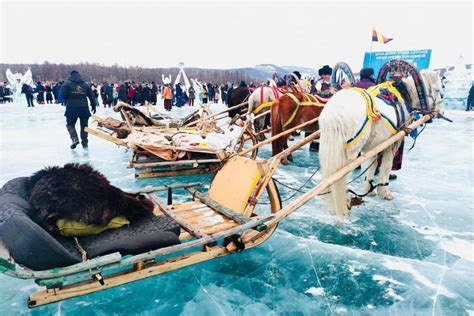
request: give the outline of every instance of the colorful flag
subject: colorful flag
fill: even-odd
[[[373,41],[377,42],[381,44],[385,44],[394,39],[392,38],[387,38],[384,36],[378,31],[377,31],[375,27],[373,29],[372,37],[372,41]]]

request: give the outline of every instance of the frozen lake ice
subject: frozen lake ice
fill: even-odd
[[[376,197],[366,198],[364,204],[354,208],[346,223],[340,223],[323,211],[319,200],[313,200],[286,219],[267,242],[252,250],[207,262],[149,279],[93,294],[30,310],[25,306],[28,295],[37,288],[33,281],[22,281],[0,275],[0,309],[2,315],[37,314],[97,315],[114,314],[179,315],[260,315],[277,314],[314,315],[318,314],[385,315],[474,315],[474,259],[473,112],[448,111],[446,115],[455,123],[438,120],[428,126],[418,140],[415,148],[405,155],[402,169],[391,186],[396,200],[384,201]],[[64,108],[57,105],[43,105],[32,108],[16,104],[0,104],[0,185],[17,176],[26,176],[45,166],[74,162],[89,163],[107,176],[113,184],[123,188],[137,188],[174,182],[206,180],[207,176],[153,179],[135,179],[133,169],[127,169],[130,152],[90,135],[89,150],[69,150],[70,141],[65,127]],[[295,153],[295,163],[279,168],[276,178],[296,187],[307,179],[318,166],[317,154],[309,152],[307,146]],[[280,186],[283,201],[294,193]],[[97,113],[103,117],[112,114],[111,110],[100,108]],[[268,145],[258,154],[268,158],[271,149]],[[172,112],[180,115],[190,111],[188,107]],[[351,187],[360,193],[360,181]],[[414,140],[407,139],[406,151]],[[317,174],[309,185],[316,183],[319,178]],[[218,109],[223,105],[212,105],[211,109]],[[349,178],[357,176],[355,171]]]

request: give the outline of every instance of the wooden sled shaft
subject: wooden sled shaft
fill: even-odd
[[[248,101],[241,103],[220,111],[208,116],[203,117],[197,120],[184,125],[184,127],[189,127],[195,125],[199,123],[203,120],[215,117],[219,115],[230,111],[231,110],[235,109],[248,105]]]
[[[236,234],[242,234],[269,221],[274,218],[274,214],[270,214],[263,216],[257,216],[247,223],[230,229],[209,235],[203,238],[195,239],[185,243],[166,247],[133,256],[123,259],[119,253],[114,253],[107,264],[100,265],[105,269],[114,269],[152,260],[155,262],[156,258],[178,253],[197,247],[204,247],[204,246]],[[95,262],[95,265],[90,264],[86,265],[82,263],[68,267],[62,268],[55,272],[51,270],[43,271],[35,271],[28,278],[35,278],[39,279],[37,283],[44,286],[51,284],[59,284],[63,282],[65,277],[71,274],[75,274],[79,278],[90,278],[90,270],[97,268],[97,260],[92,259],[85,262]],[[106,258],[111,255],[96,258],[94,259]],[[36,275],[41,274],[41,278]]]
[[[306,126],[314,123],[318,121],[320,117],[316,117],[316,118],[291,128],[271,137],[262,141],[255,145],[250,147],[239,153],[237,154],[243,156],[257,148],[258,148],[275,140],[279,138],[292,133],[299,129],[300,129]]]
[[[131,194],[146,193],[150,193],[154,192],[165,191],[169,189],[185,189],[196,186],[200,186],[202,182],[192,182],[190,183],[179,183],[168,185],[156,187],[147,187],[140,189],[126,189],[122,190],[124,191]]]

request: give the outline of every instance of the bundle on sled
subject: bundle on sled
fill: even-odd
[[[136,177],[148,177],[171,176],[213,172],[224,159],[230,155],[241,150],[246,142],[256,144],[256,138],[248,123],[236,118],[222,125],[218,125],[214,114],[210,115],[207,107],[203,106],[198,112],[194,112],[182,121],[187,122],[186,126],[176,128],[159,126],[155,124],[148,124],[150,118],[141,114],[130,118],[129,114],[140,110],[130,107],[129,112],[124,111],[125,105],[119,103],[125,122],[109,118],[105,119],[94,117],[98,124],[97,128],[86,128],[87,132],[114,143],[131,148],[133,153],[130,163],[130,166],[136,169]],[[102,128],[110,129],[112,133],[105,132]],[[252,157],[256,157],[256,151],[252,153]]]
[[[154,205],[145,195],[127,193],[111,185],[104,176],[87,165],[68,164],[63,167],[53,167],[44,169],[29,177],[16,178],[6,183],[0,193],[0,236],[5,247],[15,262],[31,269],[42,270],[65,266],[81,262],[85,258],[90,259],[118,251],[123,255],[131,255],[179,243],[179,226],[167,217],[153,215]]]

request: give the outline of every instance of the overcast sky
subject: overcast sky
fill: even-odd
[[[386,36],[395,39],[386,45],[373,44],[373,51],[391,50],[432,49],[431,67],[435,68],[455,64],[460,54],[464,55],[465,63],[472,63],[473,43],[473,6],[472,2],[365,2],[254,2],[141,2],[137,1],[69,2],[36,2],[1,1],[1,50],[0,61],[7,63],[60,62],[96,62],[107,65],[176,66],[182,60],[186,66],[217,68],[228,68],[250,66],[265,63],[306,66],[318,68],[323,64],[333,64],[339,61],[347,61],[355,70],[362,66],[364,52],[370,50],[372,26],[376,26]]]

